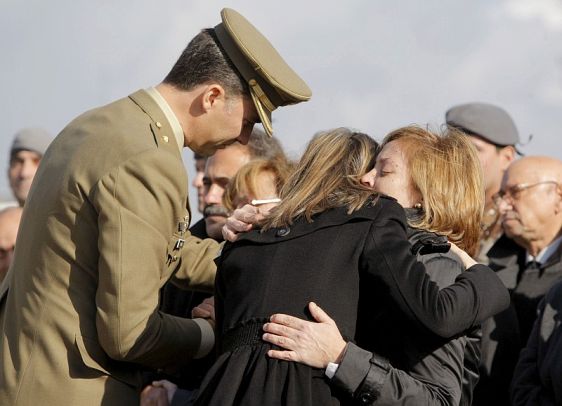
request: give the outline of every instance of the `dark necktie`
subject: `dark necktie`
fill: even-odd
[[[539,269],[540,267],[540,263],[534,260],[527,262],[525,269],[529,270],[534,269]]]

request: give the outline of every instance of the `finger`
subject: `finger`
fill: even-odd
[[[238,239],[238,233],[236,233],[227,228],[226,224],[224,227],[223,225],[222,232],[223,238],[225,241],[234,242]]]
[[[260,207],[249,204],[245,204],[242,208],[238,209],[236,209],[234,213],[236,217],[237,211],[239,215],[245,214],[252,215],[259,213],[259,208]]]
[[[297,330],[301,330],[306,326],[307,321],[291,316],[284,314],[275,314],[270,317],[270,321],[274,323],[281,324],[293,328]]]
[[[152,382],[152,386],[157,387],[164,387],[167,382],[170,382],[166,380],[157,380],[159,381],[154,381]]]
[[[234,233],[245,232],[249,231],[252,227],[251,221],[246,221],[236,218],[232,217],[229,217],[222,229],[226,228],[229,232],[230,231]]]
[[[267,355],[271,358],[273,358],[288,361],[298,361],[297,353],[293,351],[286,351],[272,350],[268,350]]]
[[[267,333],[266,333],[262,335],[262,339],[265,341],[283,348],[289,350],[293,350],[296,348],[296,344],[293,340],[286,337],[276,335]]]
[[[263,325],[263,329],[265,332],[279,336],[285,337],[294,341],[299,337],[299,331],[294,329],[290,327],[279,324],[273,323],[267,323]]]
[[[212,312],[214,310],[214,306],[211,305],[206,303],[203,303],[196,307],[197,308],[207,312]]]
[[[207,297],[209,298],[204,299],[203,303],[205,303],[212,304],[214,307],[214,296],[210,296],[212,297]]]
[[[235,210],[232,216],[234,219],[247,224],[254,224],[264,218],[262,214],[261,216],[259,207],[254,206],[250,205],[246,205],[239,209]]]
[[[309,309],[311,313],[311,314],[317,322],[333,324],[335,324],[334,320],[326,313],[318,305],[313,302],[309,302]]]
[[[177,388],[177,385],[169,381],[164,380],[162,385],[167,391],[174,390]]]
[[[144,390],[141,395],[140,406],[160,406],[167,405],[168,401],[167,394],[165,389],[161,387],[150,387],[150,390],[145,392]]]
[[[192,311],[192,318],[209,318],[211,317],[211,313],[207,311],[198,308],[194,308]]]

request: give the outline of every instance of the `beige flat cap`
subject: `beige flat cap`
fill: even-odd
[[[283,59],[267,39],[247,20],[240,14],[233,9],[225,8],[221,11],[222,22],[214,28],[220,44],[243,78],[247,81],[252,98],[266,133],[271,136],[273,132],[271,121],[271,113],[278,107],[308,101],[311,96],[311,91],[308,86]]]

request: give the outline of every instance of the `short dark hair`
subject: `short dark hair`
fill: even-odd
[[[213,28],[204,29],[191,40],[178,59],[164,80],[164,83],[170,84],[181,90],[190,90],[198,85],[210,82],[215,82],[221,85],[230,96],[240,96],[249,94],[249,90],[248,86],[224,52],[221,47]]]

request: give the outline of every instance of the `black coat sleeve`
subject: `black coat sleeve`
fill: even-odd
[[[396,306],[413,322],[442,337],[449,338],[479,324],[484,320],[505,309],[509,304],[509,295],[502,283],[492,270],[486,266],[478,264],[458,276],[454,284],[442,290],[429,278],[424,267],[410,251],[410,245],[406,233],[406,221],[403,209],[395,201],[385,200],[379,215],[374,221],[364,247],[362,267],[368,280],[381,292],[385,292],[388,301],[385,305]]]
[[[459,337],[444,344],[414,364],[411,371],[404,371],[396,368],[378,355],[360,348],[352,343],[348,344],[337,371],[330,383],[344,390],[361,404],[390,404],[403,406],[425,404],[444,406],[458,405],[463,390],[467,392],[462,394],[466,399],[465,404],[470,404],[472,389],[478,377],[478,356],[472,355],[474,376],[467,376],[465,353],[469,341],[467,337]],[[441,288],[447,287],[464,268],[455,256],[439,254],[419,257],[431,278]],[[465,382],[466,377],[472,381]],[[479,338],[474,343],[479,344]]]

